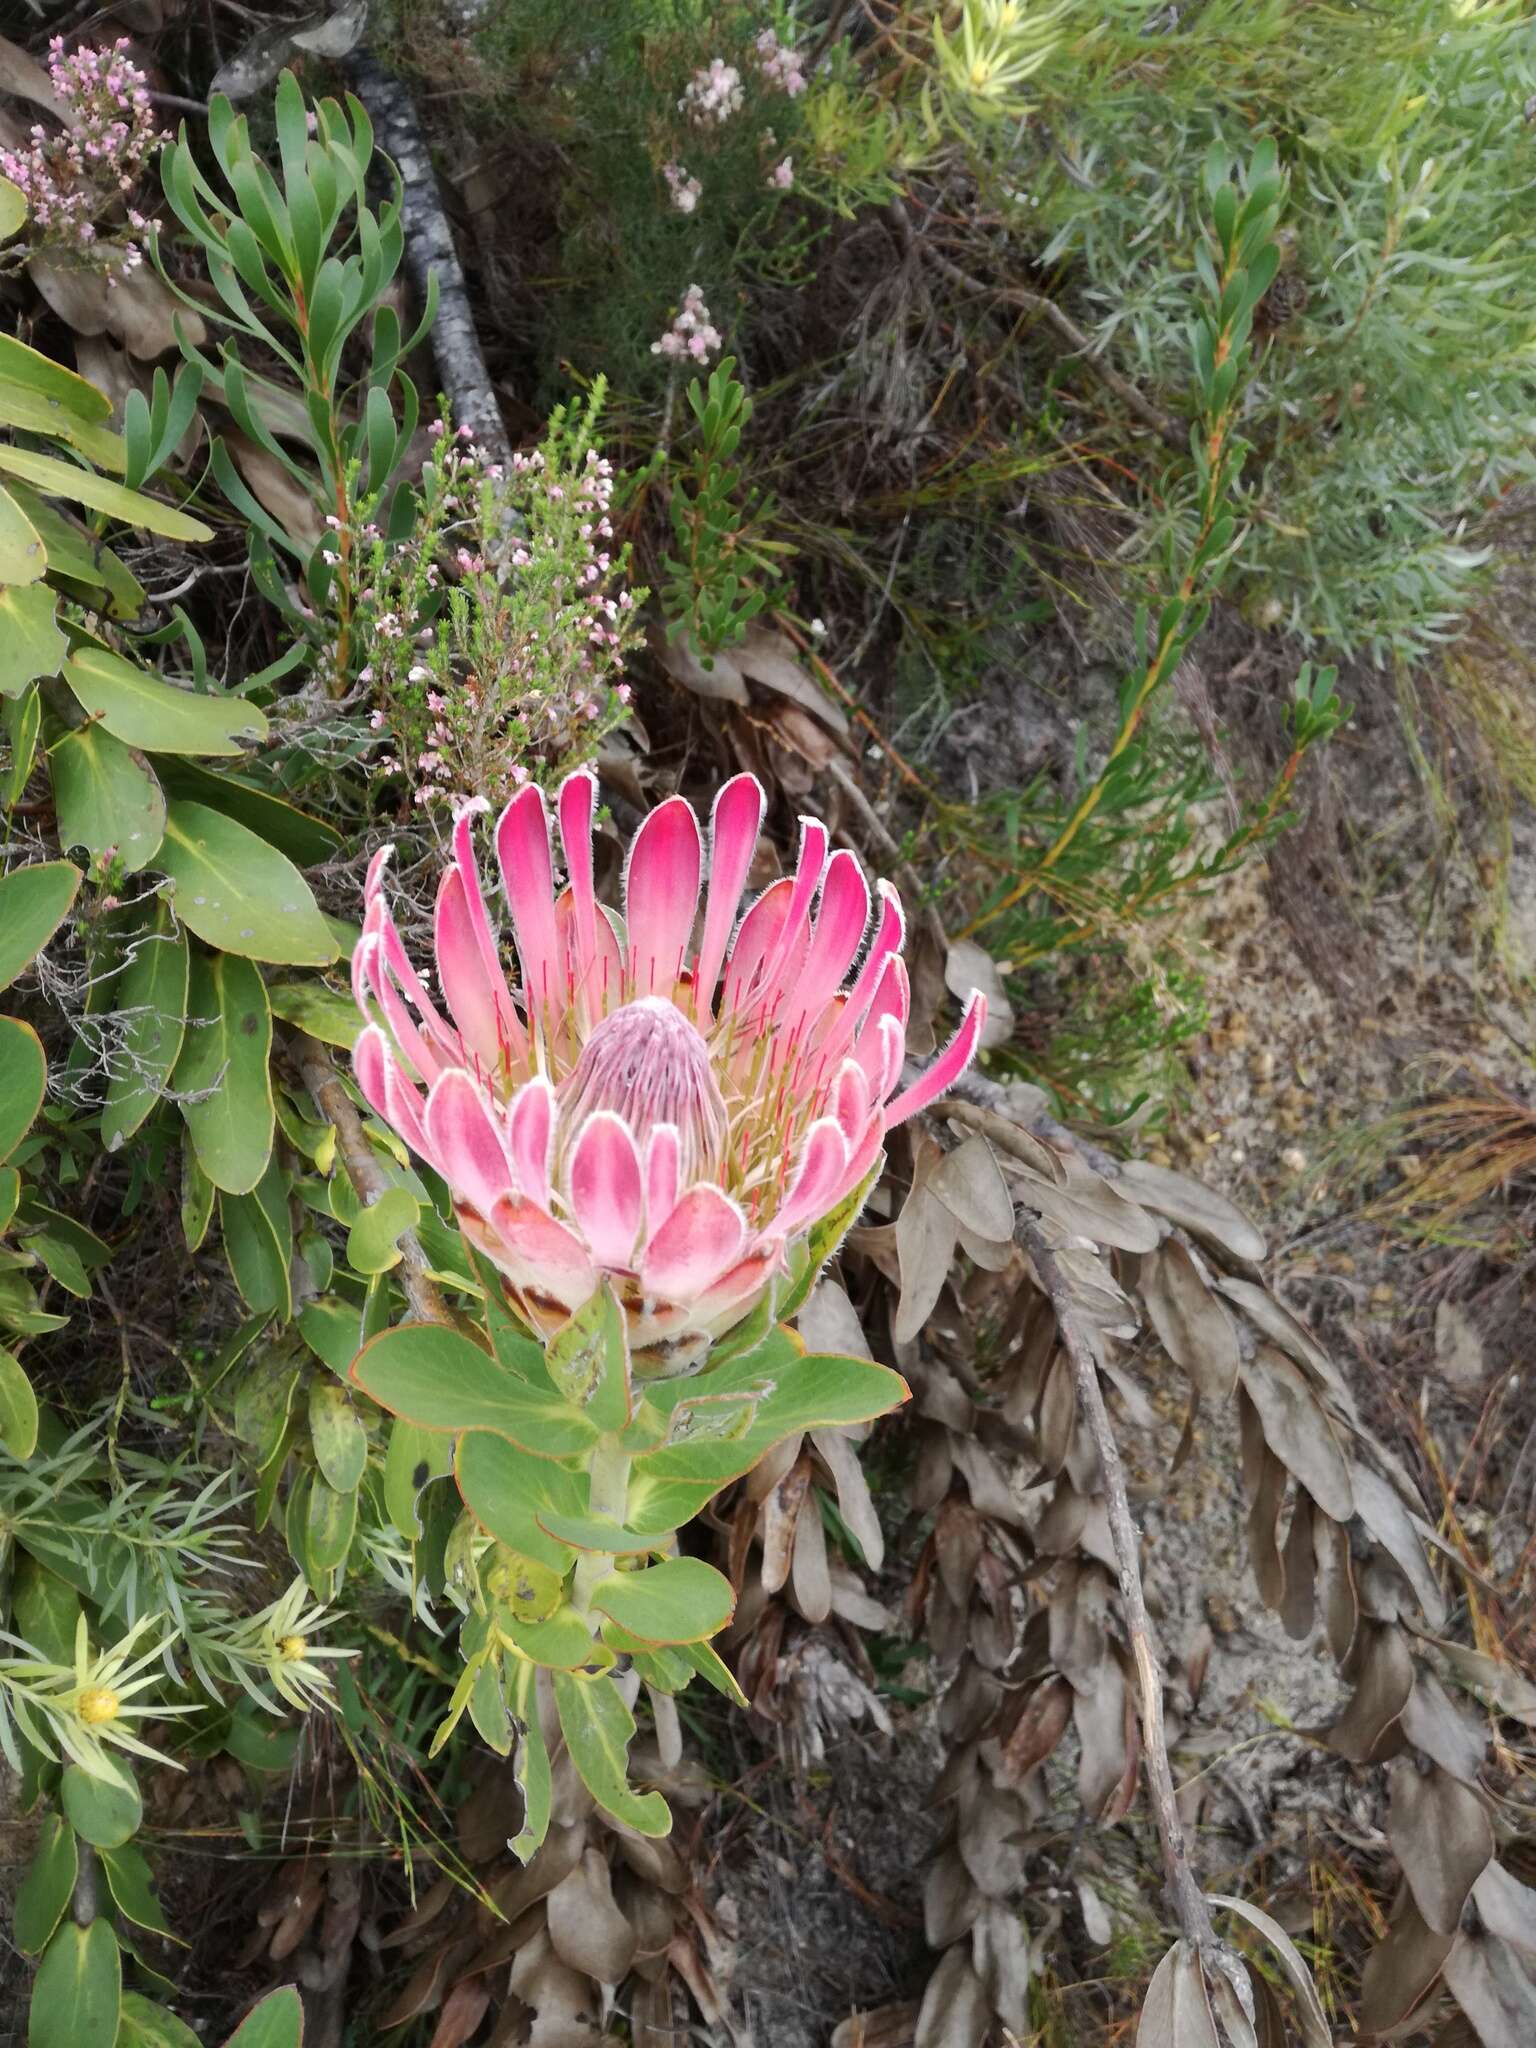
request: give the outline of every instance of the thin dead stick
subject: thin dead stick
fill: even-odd
[[[328,1055],[316,1041],[300,1035],[295,1042],[299,1072],[318,1110],[336,1130],[338,1154],[363,1205],[371,1206],[391,1185],[375,1158],[358,1114]],[[452,1325],[455,1321],[430,1273],[429,1263],[413,1231],[399,1237],[402,1285],[415,1319]]]
[[[380,146],[394,160],[402,181],[406,269],[419,303],[425,302],[429,278],[435,277],[438,290],[437,312],[430,338],[444,392],[457,423],[466,423],[493,462],[510,467],[510,444],[480,343],[464,275],[441,198],[435,169],[409,87],[368,53],[359,50],[346,62],[350,81],[373,121]]]
[[[1121,1458],[1102,1393],[1094,1345],[1086,1333],[1067,1280],[1037,1221],[1024,1215],[1016,1231],[1054,1308],[1061,1341],[1072,1363],[1080,1402],[1100,1457],[1106,1505],[1126,1623],[1136,1667],[1140,1697],[1144,1774],[1162,1854],[1168,1891],[1183,1937],[1200,1953],[1214,1960],[1219,1948],[1206,1898],[1190,1866],[1166,1742],[1162,1703],[1163,1681],[1152,1639],[1139,1566],[1139,1542],[1131,1514]]]

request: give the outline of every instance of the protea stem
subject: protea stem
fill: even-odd
[[[602,1437],[592,1452],[589,1470],[589,1512],[594,1516],[604,1516],[622,1527],[627,1505],[627,1492],[631,1458],[613,1435]],[[572,1588],[572,1603],[580,1613],[589,1613],[592,1593],[597,1585],[614,1570],[615,1554],[594,1551],[582,1553],[577,1561]]]

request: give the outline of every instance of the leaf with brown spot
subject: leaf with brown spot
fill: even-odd
[[[1215,1297],[1188,1249],[1172,1238],[1144,1256],[1137,1288],[1157,1336],[1170,1357],[1187,1373],[1202,1397],[1214,1404],[1228,1401],[1238,1381],[1239,1357],[1236,1330]]]
[[[1391,1792],[1386,1832],[1423,1919],[1433,1931],[1447,1936],[1455,1933],[1476,1880],[1493,1859],[1494,1837],[1488,1814],[1480,1796],[1433,1764],[1421,1772],[1413,1758],[1400,1756],[1389,1768]]]
[[[760,1532],[762,1547],[761,1581],[765,1591],[771,1594],[779,1592],[788,1581],[792,1564],[797,1526],[811,1482],[810,1459],[801,1456],[761,1503]]]
[[[1512,1948],[1488,1933],[1459,1933],[1445,1963],[1445,1981],[1462,2010],[1471,2021],[1484,2048],[1530,2048],[1536,2037],[1536,1985]]]
[[[1498,1862],[1491,1861],[1479,1876],[1473,1888],[1473,1901],[1484,1927],[1490,1934],[1519,1949],[1528,1956],[1536,1959],[1536,1891],[1516,1878]]]
[[[1057,1675],[1036,1686],[1001,1746],[999,1776],[1004,1784],[1019,1785],[1054,1752],[1071,1716],[1073,1694],[1069,1682]]]
[[[1262,1341],[1255,1346],[1252,1358],[1241,1365],[1242,1384],[1256,1408],[1268,1446],[1334,1521],[1347,1522],[1355,1510],[1350,1469],[1323,1408],[1295,1364],[1274,1346]]]

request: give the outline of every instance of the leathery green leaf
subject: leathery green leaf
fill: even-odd
[[[611,1680],[603,1676],[590,1681],[558,1671],[552,1676],[559,1719],[574,1767],[601,1807],[642,1834],[659,1838],[670,1832],[672,1815],[665,1799],[657,1792],[637,1793],[627,1779],[628,1748],[635,1728],[633,1717]]]
[[[83,1928],[70,1921],[59,1929],[43,1955],[34,1981],[28,2021],[28,2048],[81,2048],[88,2043],[113,2044],[117,2035],[121,1994],[121,1955],[116,1937],[108,1920],[99,1917]]]
[[[129,874],[150,864],[163,841],[167,805],[159,783],[143,756],[116,739],[99,724],[91,721],[61,737],[49,751],[62,846],[84,846],[92,856],[115,855]]]
[[[274,964],[324,966],[338,957],[337,947],[299,870],[280,852],[236,820],[191,801],[172,800],[159,863],[175,885],[176,914],[201,938],[224,952]]]
[[[8,986],[25,970],[57,931],[74,901],[81,879],[79,871],[67,861],[53,861],[24,864],[0,878],[0,988]]]
[[[592,1605],[632,1635],[651,1645],[705,1641],[726,1625],[734,1608],[734,1592],[723,1575],[699,1559],[679,1556],[640,1570],[613,1573],[593,1588]]]
[[[13,1017],[0,1015],[0,1160],[7,1159],[28,1132],[42,1104],[46,1083],[46,1059],[39,1039],[30,1025]]]
[[[346,1389],[334,1379],[317,1378],[311,1382],[308,1405],[311,1441],[319,1469],[332,1489],[344,1494],[356,1490],[367,1464],[367,1433]]]
[[[0,587],[0,695],[14,696],[33,680],[56,675],[65,655],[67,642],[56,621],[56,599],[53,591],[41,582]]]
[[[45,1814],[27,1872],[15,1895],[12,1930],[17,1945],[24,1953],[36,1955],[46,1947],[68,1906],[78,1871],[78,1852],[75,1833],[58,1813]]]
[[[217,696],[179,688],[152,671],[101,646],[89,642],[74,649],[63,666],[64,679],[83,709],[126,745],[154,753],[224,756],[242,754],[244,740],[259,741],[267,736],[267,721],[261,712],[242,698]]]
[[[108,1085],[101,1120],[101,1139],[107,1152],[115,1151],[137,1130],[160,1097],[180,1054],[185,1033],[191,970],[190,948],[184,935],[175,929],[166,904],[159,902],[151,928],[133,936],[131,956],[115,985],[115,1007],[123,1019],[122,1040]]]
[[[559,1458],[588,1449],[598,1434],[590,1421],[564,1403],[515,1379],[467,1337],[443,1325],[417,1323],[386,1330],[366,1345],[351,1368],[354,1382],[390,1411],[423,1427],[450,1432],[491,1430],[543,1457]]]
[[[225,954],[198,954],[191,962],[187,1002],[187,1029],[172,1079],[200,1166],[217,1189],[229,1194],[246,1194],[256,1187],[271,1155],[275,1119],[270,1076],[271,1020],[261,975],[250,962]]]

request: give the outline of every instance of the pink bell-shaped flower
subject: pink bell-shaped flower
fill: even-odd
[[[917,1083],[899,1093],[909,1002],[897,892],[881,881],[872,921],[869,885],[851,852],[830,852],[824,826],[804,819],[797,872],[774,882],[735,920],[763,816],[763,791],[749,774],[728,781],[713,804],[708,885],[698,919],[705,845],[692,806],[675,796],[647,816],[629,848],[622,922],[594,896],[592,846],[596,778],[583,770],[562,784],[556,805],[568,884],[557,892],[545,798],[533,785],[516,794],[493,833],[521,973],[509,984],[485,904],[472,843],[473,804],[459,818],[434,917],[439,1005],[412,967],[381,892],[386,847],[368,871],[364,931],[353,958],[354,993],[368,1022],[355,1050],[355,1074],[370,1105],[447,1183],[463,1233],[503,1276],[510,1305],[536,1331],[551,1333],[608,1278],[627,1314],[637,1370],[652,1374],[685,1370],[747,1313],[786,1265],[786,1249],[870,1179],[887,1130],[944,1093],[973,1057],[985,1017],[984,997],[973,993],[956,1037]]]

